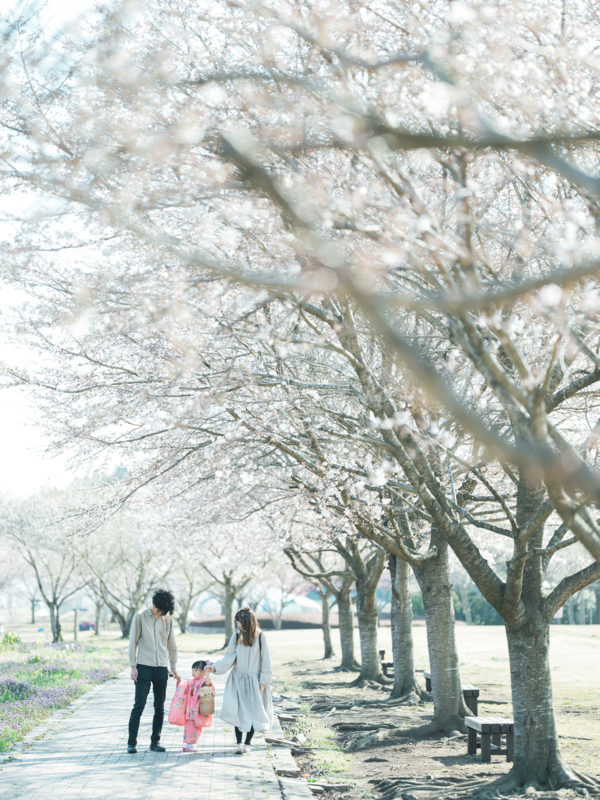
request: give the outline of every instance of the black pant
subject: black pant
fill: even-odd
[[[250,745],[254,734],[254,729],[255,728],[251,727],[250,731],[246,733],[245,740],[245,744]],[[236,740],[237,744],[241,744],[243,732],[236,727],[235,728],[235,732]]]
[[[135,686],[135,699],[129,721],[129,727],[128,746],[136,746],[141,715],[144,710],[151,685],[153,690],[154,700],[154,713],[151,738],[151,744],[158,744],[163,726],[164,708],[168,678],[168,667],[154,667],[137,664],[138,676]]]

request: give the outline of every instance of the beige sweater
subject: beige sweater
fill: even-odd
[[[173,621],[172,616],[154,617],[149,608],[135,614],[131,625],[129,647],[129,656],[130,666],[142,665],[151,666],[170,667],[172,671],[176,671],[177,659],[177,649],[173,627]]]

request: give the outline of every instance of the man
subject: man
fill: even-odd
[[[165,752],[165,748],[159,744],[164,715],[164,707],[170,664],[170,671],[178,681],[182,680],[176,670],[177,658],[177,650],[173,628],[174,596],[169,590],[159,589],[153,594],[151,607],[135,614],[131,624],[129,651],[131,678],[135,683],[135,702],[130,716],[127,753],[137,753],[137,738],[140,720],[152,684],[154,699],[154,712],[150,750],[157,752]]]

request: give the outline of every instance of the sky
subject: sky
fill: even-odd
[[[66,465],[66,460],[46,453],[49,441],[40,422],[41,412],[36,406],[34,397],[24,389],[10,386],[8,388],[0,387],[0,494],[26,496],[47,485],[64,486],[70,479]],[[0,327],[0,372],[4,372],[3,367],[26,367],[34,364],[34,356],[12,332],[10,319],[15,317],[14,311],[23,303],[25,296],[11,287],[0,283],[0,316],[2,320]],[[4,385],[11,383],[2,376]]]
[[[0,493],[22,497],[29,495],[46,486],[65,486],[70,479],[64,459],[51,456],[45,452],[48,442],[36,420],[37,416],[35,406],[27,398],[21,390],[15,389],[0,390]]]
[[[23,391],[16,389],[0,389],[0,493],[24,497],[45,486],[65,486],[70,480],[65,459],[50,455],[46,451],[48,440],[38,422],[39,414],[32,399],[28,399]],[[3,0],[2,8],[5,13],[26,13],[38,8],[48,31],[52,31],[74,20],[93,6],[93,0],[72,0],[68,2],[61,0]],[[0,338],[0,366],[3,361],[14,361],[14,350],[8,343]],[[13,302],[13,297],[7,296],[6,288],[2,287],[0,303],[0,315],[5,304]],[[8,203],[14,208],[15,198],[4,198],[4,206]],[[22,198],[17,205],[24,205]]]

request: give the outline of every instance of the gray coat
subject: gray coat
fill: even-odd
[[[226,722],[237,727],[244,732],[248,732],[253,726],[255,731],[267,730],[271,727],[273,714],[271,687],[272,675],[271,661],[266,637],[262,633],[250,648],[237,641],[238,635],[234,633],[230,639],[224,657],[213,664],[216,673],[221,674],[232,668],[226,683],[220,717]],[[260,691],[259,684],[265,684],[264,691]]]

